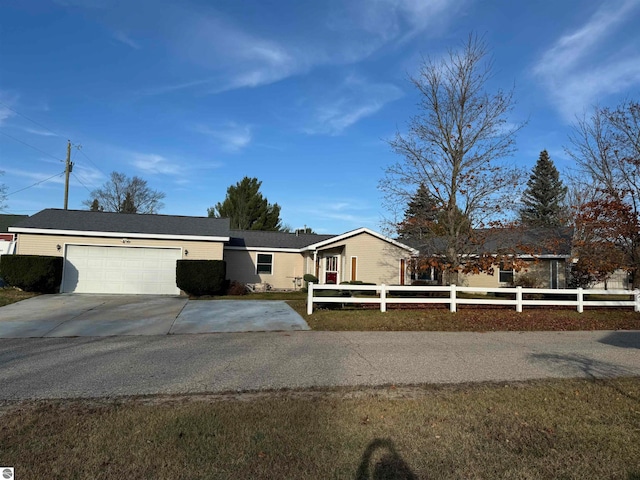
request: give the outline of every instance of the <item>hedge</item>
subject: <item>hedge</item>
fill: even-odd
[[[62,280],[63,258],[56,256],[24,255],[3,255],[0,264],[0,275],[8,285],[16,287],[25,291],[43,293],[54,293],[58,292]]]
[[[176,279],[178,288],[191,295],[199,296],[204,295],[215,295],[224,293],[227,289],[228,283],[226,279],[226,262],[223,260],[178,260],[176,267]]]

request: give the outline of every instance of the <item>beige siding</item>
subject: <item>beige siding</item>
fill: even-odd
[[[227,249],[224,253],[227,264],[227,278],[230,280],[235,280],[239,282],[252,284],[257,283],[268,283],[273,289],[293,289],[301,286],[294,283],[295,277],[301,277],[305,274],[303,254],[298,253],[236,250]],[[256,273],[257,254],[273,254],[272,274]]]
[[[191,260],[204,259],[219,260],[223,259],[223,242],[190,241],[129,238],[128,243],[123,244],[122,238],[91,237],[54,235],[31,234],[21,233],[18,237],[17,254],[64,256],[64,248],[66,244],[117,246],[124,247],[163,247],[182,248],[182,258]],[[56,250],[58,244],[62,247],[60,251]],[[184,252],[188,250],[188,255]]]
[[[411,256],[409,252],[377,237],[365,232],[327,246],[327,249],[341,251],[341,264],[340,281],[351,281],[351,257],[357,257],[356,279],[364,282],[380,284],[400,284],[400,259],[407,259],[406,266],[410,265],[408,260]],[[409,284],[408,268],[405,272],[405,284]],[[325,255],[327,250],[322,250],[318,255]],[[321,277],[319,282],[324,283]]]
[[[538,288],[551,288],[551,260],[545,259],[540,260],[528,262],[527,266],[519,272],[515,272],[514,278],[517,282],[518,277],[523,275],[532,276],[538,281]],[[499,282],[499,265],[494,265],[494,275],[489,275],[488,273],[472,274],[461,274],[459,278],[460,285],[463,286],[489,288],[495,288],[507,285]],[[565,259],[558,259],[558,288],[566,288]]]

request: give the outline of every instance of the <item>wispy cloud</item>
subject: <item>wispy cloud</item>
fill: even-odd
[[[141,46],[129,36],[125,33],[121,31],[114,31],[112,34],[114,39],[132,48],[136,49],[136,50],[141,48]]]
[[[231,122],[219,127],[211,127],[204,125],[196,125],[195,130],[198,132],[208,136],[220,144],[221,148],[227,151],[234,152],[239,151],[249,145],[252,139],[252,133],[250,125],[240,125],[234,122]]]
[[[608,2],[597,10],[583,26],[562,36],[544,53],[533,69],[534,73],[545,85],[558,110],[565,119],[570,120],[593,104],[598,102],[605,96],[622,92],[640,83],[640,53],[632,48],[620,50],[620,45],[628,45],[628,41],[609,42],[608,40],[618,38],[623,24],[638,21],[638,12],[640,5],[636,0],[621,0]]]
[[[17,96],[8,92],[0,90],[0,102],[3,102],[0,105],[0,125],[3,125],[5,121],[17,114],[9,107],[13,107],[17,100]]]
[[[303,129],[304,133],[337,135],[342,133],[347,128],[361,120],[376,113],[386,104],[403,96],[402,90],[397,86],[390,84],[371,83],[357,75],[351,75],[340,85],[338,89],[319,101],[311,124]]]
[[[41,136],[59,136],[57,135],[51,131],[39,129],[31,128],[25,128],[24,130],[29,133]]]
[[[173,175],[178,174],[181,170],[178,164],[160,155],[143,153],[132,153],[133,161],[133,165],[140,170],[148,174],[158,174]]]
[[[292,76],[304,74],[320,66],[353,64],[360,61],[388,45],[398,45],[418,33],[441,31],[468,0],[378,0],[370,3],[364,9],[361,2],[353,0],[330,1],[326,4],[308,4],[304,14],[296,16],[296,22],[262,22],[260,18],[274,15],[272,7],[266,3],[253,5],[253,15],[229,14],[220,9],[197,2],[169,0],[140,0],[136,2],[114,3],[107,9],[101,9],[104,0],[57,0],[62,4],[85,7],[94,15],[98,14],[115,39],[133,48],[141,47],[135,38],[148,38],[181,63],[181,75],[166,83],[161,82],[141,91],[146,95],[158,95],[189,89],[202,93],[215,93],[242,88],[251,88],[270,84]],[[290,8],[283,5],[282,10]]]

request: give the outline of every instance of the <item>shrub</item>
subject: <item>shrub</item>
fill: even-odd
[[[308,291],[308,286],[309,282],[315,283],[316,285],[319,281],[317,277],[311,274],[305,274],[303,277],[305,284],[303,291]]]
[[[59,289],[62,280],[63,258],[55,256],[25,255],[4,255],[0,264],[0,276],[4,279],[7,284],[29,292],[48,293],[56,293]]]
[[[227,295],[236,296],[246,295],[248,293],[246,285],[240,282],[234,280],[230,284],[227,290]]]
[[[524,273],[517,275],[514,282],[514,286],[518,286],[526,288],[541,288],[541,283],[540,278],[532,273],[528,272],[529,273]]]
[[[202,295],[215,295],[225,293],[228,283],[226,279],[226,262],[223,260],[178,260],[176,267],[176,279],[178,288],[191,295],[201,296]]]

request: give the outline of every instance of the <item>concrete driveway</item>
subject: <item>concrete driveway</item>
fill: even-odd
[[[190,301],[185,297],[146,295],[79,295],[64,294],[39,296],[0,308],[0,338],[117,336],[122,335],[158,335],[228,332],[298,330],[309,330],[307,323],[284,302],[224,301]]]

